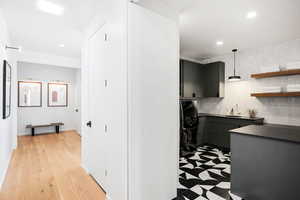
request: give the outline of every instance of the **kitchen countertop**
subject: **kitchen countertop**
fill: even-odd
[[[264,120],[264,118],[252,118],[244,116],[237,117],[228,115],[215,114],[203,113],[198,113],[198,116],[201,117],[214,117],[225,118],[229,119],[244,120],[259,121]]]
[[[291,142],[300,143],[300,126],[290,126],[284,125],[270,124],[266,124],[264,125],[251,125],[236,129],[229,131],[232,133],[260,137],[285,141]]]

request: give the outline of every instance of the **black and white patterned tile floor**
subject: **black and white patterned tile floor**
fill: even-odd
[[[223,153],[222,151],[216,148],[208,146],[198,147],[196,152],[180,158],[180,173],[178,188],[178,197],[173,200],[242,200],[242,199],[230,193],[230,154]]]

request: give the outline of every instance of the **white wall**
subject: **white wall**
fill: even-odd
[[[151,10],[157,14],[173,20],[177,22],[178,20],[179,22],[179,16],[180,10],[176,8],[172,7],[164,2],[165,1],[157,0],[138,0],[138,5],[147,9],[147,10]]]
[[[162,200],[173,199],[176,195],[178,178],[177,174],[179,155],[179,31],[177,21],[162,16],[157,13],[134,4],[129,4],[128,59],[128,75],[129,135],[130,163],[129,168],[130,200]]]
[[[82,110],[81,105],[81,78],[82,80],[81,76],[82,74],[81,69],[77,69],[76,72],[76,79],[74,87],[75,87],[75,105],[74,105],[77,110],[78,108],[78,113],[77,111],[73,114],[75,114],[76,128],[77,132],[81,135],[81,117]]]
[[[116,105],[108,115],[102,118],[109,118],[119,115],[110,122],[118,127],[112,126],[113,131],[109,131],[110,145],[108,156],[108,174],[107,178],[110,186],[108,193],[112,200],[154,200],[162,200],[171,199],[176,197],[178,160],[179,117],[178,105],[179,97],[179,40],[176,20],[172,21],[165,17],[142,7],[129,3],[128,9],[128,0],[107,0],[102,2],[102,10],[99,10],[100,15],[96,17],[86,34],[87,36],[82,56],[82,88],[88,88],[89,82],[88,73],[89,69],[88,40],[106,21],[108,29],[108,40],[111,44],[110,48],[112,57],[111,62],[113,73],[109,72],[113,77],[108,78],[109,82],[114,94],[109,94],[111,98],[111,103]],[[82,90],[83,117],[82,128],[82,165],[89,172],[89,130],[85,124],[89,120],[87,91]],[[129,20],[127,14],[131,15]]]
[[[2,117],[2,111],[3,107],[2,103],[3,97],[3,89],[2,85],[3,81],[3,60],[6,59],[11,63],[9,58],[5,49],[5,46],[8,42],[8,36],[6,24],[4,18],[2,17],[2,13],[0,9],[0,109],[1,113],[0,122],[0,190],[5,177],[5,176],[11,156],[11,154],[14,144],[14,140],[12,132],[11,123],[12,125],[12,115],[10,118],[3,120]],[[13,68],[16,66],[12,66]]]
[[[42,107],[32,108],[28,108],[18,107],[18,135],[27,135],[31,134],[30,129],[25,129],[26,125],[31,124],[35,125],[48,123],[61,122],[65,123],[65,126],[62,127],[62,130],[78,130],[80,122],[79,114],[75,112],[76,107],[80,110],[79,94],[80,96],[80,87],[77,86],[80,85],[79,73],[80,74],[79,70],[69,68],[46,65],[18,62],[18,80],[28,80],[41,81],[43,84],[42,89]],[[67,83],[69,84],[69,88],[68,93],[69,97],[68,102],[68,107],[51,107],[51,108],[47,106],[47,82],[55,82],[57,81]],[[36,133],[54,132],[54,127],[47,128],[42,128],[36,129]]]
[[[18,56],[18,61],[21,62],[36,63],[48,65],[65,67],[76,68],[80,68],[81,63],[80,60],[81,59],[72,58],[61,56],[53,55],[45,53],[31,51],[29,50],[25,50],[27,51],[22,51]]]
[[[250,97],[250,93],[262,86],[283,86],[289,84],[300,84],[300,75],[281,77],[277,77],[257,80],[250,77],[251,74],[260,73],[262,68],[274,65],[283,65],[291,62],[300,61],[300,39],[287,42],[258,49],[252,49],[241,51],[237,56],[237,73],[242,76],[242,81],[231,83],[226,81],[225,94],[225,99],[215,99],[211,98],[198,101],[199,112],[218,113],[223,114],[228,112],[235,104],[238,104],[243,114],[247,116],[247,109],[257,109],[259,117],[265,117],[267,123],[272,123],[294,125],[300,125],[300,97],[283,97],[261,98]],[[217,61],[224,61],[226,64],[226,79],[233,74],[233,58],[232,54],[225,55],[203,61],[206,63]]]

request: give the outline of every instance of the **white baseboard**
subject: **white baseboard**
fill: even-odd
[[[15,143],[14,141],[13,144],[12,151],[16,150],[18,146],[17,141],[17,139]]]
[[[4,164],[2,165],[4,166],[0,167],[0,170],[2,169],[2,171],[0,171],[0,189],[1,192],[2,185],[5,179],[7,172],[10,162],[12,155],[12,153],[10,153],[9,157],[10,158],[3,163],[0,163],[0,164]]]
[[[106,195],[106,199],[104,200],[112,200],[109,195]]]
[[[81,163],[81,167],[84,169],[87,174],[89,174],[89,171],[87,167],[85,167],[83,163]]]

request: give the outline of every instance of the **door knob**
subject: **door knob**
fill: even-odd
[[[91,128],[92,126],[92,122],[90,121],[89,120],[86,124],[87,126]]]

